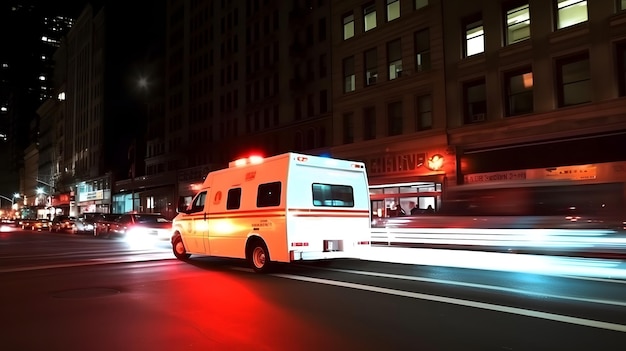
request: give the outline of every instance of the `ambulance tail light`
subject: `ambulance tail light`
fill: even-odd
[[[355,163],[351,165],[352,168],[359,169],[363,169],[364,167],[364,165],[363,164],[359,164]]]
[[[301,162],[306,162],[308,161],[308,157],[302,156],[297,156],[296,159],[296,161]]]
[[[294,247],[308,247],[309,245],[309,243],[307,242],[295,242],[291,243],[291,246]]]
[[[357,245],[370,245],[370,241],[359,241],[358,240]]]

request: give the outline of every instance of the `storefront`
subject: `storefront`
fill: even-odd
[[[455,177],[456,172],[455,168],[456,162],[454,153],[445,143],[445,137],[434,137],[429,140],[423,140],[419,143],[412,141],[399,142],[395,144],[388,144],[383,147],[384,152],[373,152],[365,154],[363,146],[356,150],[333,150],[333,157],[344,158],[363,161],[366,165],[370,188],[371,209],[373,217],[389,217],[416,214],[425,214],[438,211],[442,203],[442,198],[448,179]],[[440,145],[438,146],[424,147],[419,145]]]
[[[101,178],[81,182],[76,185],[76,215],[88,212],[93,212],[110,213],[112,202],[111,179],[109,175]]]
[[[50,214],[49,218],[51,219],[58,215],[64,215],[75,216],[75,214],[71,211],[74,202],[73,193],[70,192],[66,193],[56,194],[51,196],[51,200],[49,205],[48,210]]]

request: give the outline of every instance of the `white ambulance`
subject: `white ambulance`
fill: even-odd
[[[247,259],[253,269],[258,272],[266,272],[271,262],[290,262],[301,260],[344,258],[359,258],[361,254],[370,244],[370,205],[365,164],[359,162],[293,153],[288,153],[266,158],[252,157],[231,162],[229,168],[210,172],[207,176],[201,189],[185,209],[180,209],[173,221],[173,234],[171,239],[174,255],[184,261],[192,255],[200,255]]]

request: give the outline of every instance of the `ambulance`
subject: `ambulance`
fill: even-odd
[[[364,163],[360,162],[296,153],[287,153],[265,158],[253,156],[230,162],[228,168],[209,172],[201,188],[188,206],[179,208],[177,216],[173,219],[171,241],[174,255],[181,260],[186,260],[195,255],[245,259],[255,272],[267,272],[273,262],[292,262],[297,261],[342,258],[359,258],[370,245],[370,206],[367,175]]]

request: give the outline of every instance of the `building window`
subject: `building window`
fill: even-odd
[[[414,37],[416,72],[428,70],[431,68],[430,52],[429,29],[425,29],[415,33]]]
[[[626,42],[622,42],[617,44],[616,49],[616,53],[617,59],[616,57],[618,76],[619,96],[626,96]],[[622,1],[626,3],[626,0]]]
[[[415,10],[419,10],[420,9],[427,6],[428,4],[428,0],[414,0],[414,6]]]
[[[343,59],[344,92],[351,92],[355,90],[355,84],[354,61],[354,56]]]
[[[557,25],[557,29],[561,29],[580,23],[588,21],[587,6],[587,0],[557,0],[557,19],[556,23]]]
[[[398,0],[387,0],[387,21],[389,22],[400,17],[400,1]]]
[[[402,69],[402,63],[401,40],[397,39],[387,44],[388,71],[389,81],[397,78],[401,75]]]
[[[399,100],[398,102],[393,102],[388,105],[388,111],[387,115],[388,119],[388,135],[391,136],[398,135],[402,134],[402,124],[403,120],[402,115],[402,104]]]
[[[486,88],[484,79],[477,80],[465,83],[463,87],[464,96],[464,120],[465,124],[475,123],[484,121],[486,117]]]
[[[506,12],[506,45],[510,45],[530,38],[530,15],[528,2],[525,0],[521,2],[519,1],[509,3],[509,7],[505,8]]]
[[[506,94],[507,98],[506,103],[506,116],[513,116],[531,113],[533,112],[533,74],[531,68],[527,67],[522,69],[506,73],[505,78]]]
[[[372,29],[376,28],[377,23],[376,22],[376,10],[375,3],[373,2],[368,4],[363,7],[364,27],[364,31],[366,32]]]
[[[432,129],[433,120],[432,115],[432,99],[430,95],[426,95],[417,97],[416,102],[416,109],[417,113],[416,128],[419,131],[423,130]]]
[[[321,90],[319,94],[320,109],[320,113],[323,114],[327,112],[328,112],[328,95],[327,90]]]
[[[353,143],[354,139],[353,130],[353,113],[347,113],[343,115],[343,144],[346,144]]]
[[[483,22],[481,17],[478,15],[467,19],[464,25],[464,52],[466,58],[473,55],[479,54],[484,52],[484,37]]]
[[[327,64],[327,55],[325,54],[321,54],[319,57],[319,77],[321,78],[326,77],[328,69]]]
[[[365,73],[365,85],[367,86],[375,84],[377,80],[377,53],[376,48],[368,50],[364,52]]]
[[[376,138],[376,112],[375,107],[366,107],[363,111],[363,126],[364,134],[363,136],[364,140],[371,140]]]
[[[343,39],[346,40],[353,37],[355,33],[354,32],[354,15],[351,13],[344,15],[343,20]]]
[[[557,78],[559,107],[575,105],[591,101],[591,85],[590,66],[588,53],[578,55],[561,59],[557,61]]]

